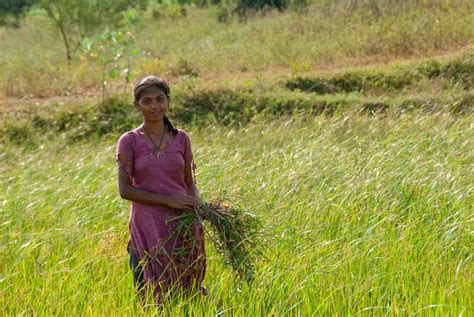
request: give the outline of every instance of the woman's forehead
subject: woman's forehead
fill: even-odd
[[[161,95],[166,96],[166,95],[163,90],[159,88],[156,86],[149,86],[151,87],[147,87],[141,94],[140,98],[151,97],[157,97]]]

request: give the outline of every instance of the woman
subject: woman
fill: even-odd
[[[199,205],[199,194],[194,181],[193,172],[194,167],[190,139],[185,131],[174,128],[166,115],[170,105],[170,88],[165,81],[155,76],[147,76],[134,88],[134,105],[143,117],[143,124],[136,128],[123,134],[119,139],[116,150],[116,159],[118,163],[118,186],[121,197],[132,202],[129,226],[130,239],[127,245],[136,288],[143,299],[147,290],[152,290],[156,301],[160,302],[163,294],[177,287],[186,290],[195,289],[205,292],[201,285],[205,272],[204,236],[202,224],[197,219],[188,232],[179,232],[179,215],[185,212],[191,212]]]

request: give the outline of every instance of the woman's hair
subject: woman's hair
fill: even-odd
[[[138,104],[140,98],[144,91],[150,87],[154,86],[161,90],[166,96],[170,101],[170,87],[166,81],[154,75],[145,77],[135,86],[133,94],[134,96],[134,104]],[[177,135],[178,131],[173,125],[167,116],[164,116],[163,121],[165,125],[171,133],[173,135]]]

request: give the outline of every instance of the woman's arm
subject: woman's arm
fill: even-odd
[[[118,168],[118,186],[121,197],[128,200],[149,205],[162,205],[177,209],[194,209],[200,201],[192,195],[163,195],[139,189],[133,186],[127,171],[123,168]],[[125,160],[126,159],[120,154],[118,158],[129,167],[131,163]]]
[[[200,199],[199,191],[198,190],[194,181],[193,173],[192,168],[192,162],[187,162],[189,163],[185,163],[185,167],[184,171],[185,177],[185,182],[187,186],[187,190],[188,194],[198,199]]]

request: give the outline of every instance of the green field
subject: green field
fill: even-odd
[[[79,54],[67,65],[60,39],[43,12],[35,9],[26,16],[20,29],[0,28],[0,316],[150,316],[361,316],[473,316],[474,184],[474,6],[468,1],[382,1],[380,13],[348,9],[348,1],[315,1],[303,11],[269,12],[242,22],[232,19],[226,23],[217,22],[218,8],[186,6],[187,16],[155,19],[149,9],[136,32],[142,55],[133,62],[133,83],[125,84],[118,79],[109,83],[106,101],[101,103],[99,67]],[[205,200],[223,195],[241,203],[264,221],[265,252],[256,264],[256,277],[252,285],[240,281],[207,242],[208,269],[204,283],[209,295],[168,299],[161,308],[143,307],[136,298],[126,250],[130,203],[120,198],[116,184],[115,144],[121,134],[141,123],[129,100],[132,84],[144,74],[160,74],[172,83],[171,119],[190,134],[197,168],[198,187]]]
[[[208,247],[209,267],[205,282],[210,294],[204,298],[180,300],[164,305],[164,311],[170,315],[187,313],[210,315],[221,313],[263,315],[324,315],[373,314],[472,315],[472,230],[474,135],[471,117],[414,114],[389,117],[348,115],[335,117],[291,118],[259,123],[240,129],[214,127],[207,129],[190,129],[198,170],[199,186],[205,199],[221,194],[239,197],[264,220],[267,230],[266,258],[258,263],[254,285],[240,284],[232,272],[224,268],[212,249]],[[1,306],[3,314],[44,315],[56,314],[125,315],[141,310],[134,297],[126,252],[128,204],[118,197],[115,182],[114,146],[116,135],[97,142],[85,142],[66,147],[60,142],[52,142],[34,150],[11,148],[4,154],[8,163],[2,163],[1,264],[2,280]]]

